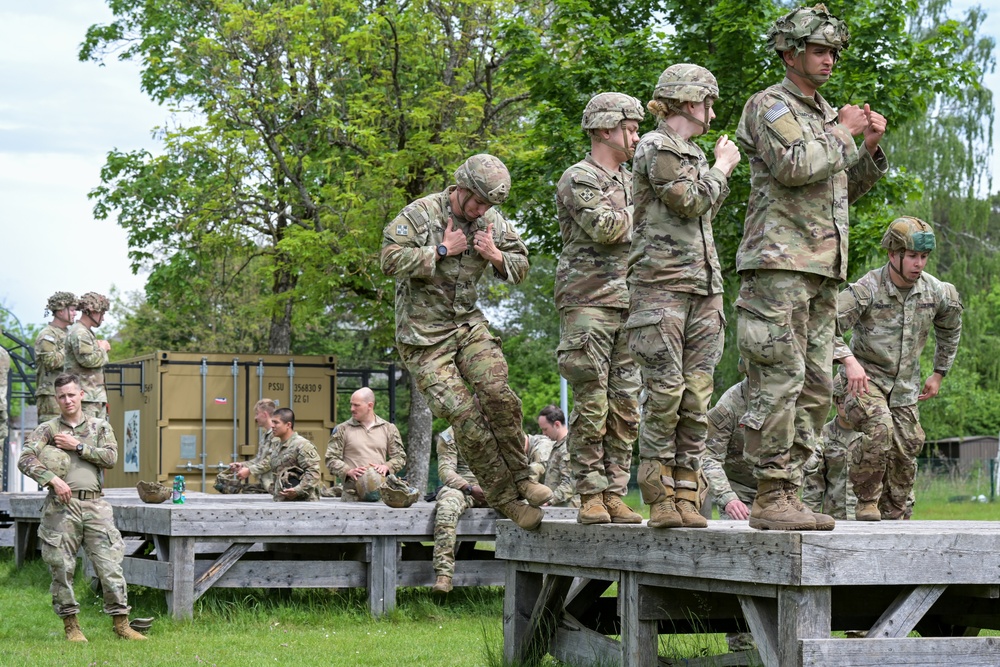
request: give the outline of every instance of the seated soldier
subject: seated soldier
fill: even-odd
[[[545,474],[547,465],[549,460],[554,443],[552,440],[544,435],[530,434],[525,433],[525,454],[529,464],[529,479],[533,482],[540,483]]]
[[[259,478],[266,473],[272,473],[276,479],[273,488],[273,500],[278,501],[318,501],[320,497],[321,472],[319,455],[314,445],[294,431],[295,416],[293,410],[286,408],[280,408],[273,413],[271,421],[274,438],[271,457],[257,463],[239,463],[235,475],[240,479],[245,479],[252,473]]]
[[[361,501],[356,491],[356,482],[369,468],[373,468],[383,478],[390,473],[396,474],[405,466],[406,456],[399,431],[395,425],[379,417],[374,411],[375,399],[374,393],[369,387],[363,387],[352,394],[350,404],[352,417],[334,428],[327,446],[325,461],[327,469],[334,475],[343,480],[342,501]],[[382,481],[377,481],[372,488],[378,488]],[[375,497],[363,500],[379,500]]]
[[[218,473],[214,487],[219,493],[226,494],[249,493],[262,493],[271,494],[273,489],[274,475],[270,472],[266,472],[254,483],[249,483],[236,477],[236,473],[240,467],[240,462],[230,463],[230,470]],[[276,409],[276,404],[272,399],[263,398],[254,405],[255,422],[262,431],[262,435],[255,455],[247,464],[257,464],[270,458],[273,448],[273,434],[271,426],[271,418]]]
[[[568,429],[565,424],[565,416],[562,410],[553,404],[542,409],[537,419],[540,429],[545,436],[554,442],[544,473],[543,482],[553,493],[553,498],[548,504],[552,506],[565,507],[580,507],[580,495],[575,493],[575,484],[571,468],[567,443],[568,437]]]
[[[822,512],[838,519],[855,519],[856,496],[848,483],[849,469],[849,456],[860,444],[862,433],[854,430],[838,415],[823,427],[819,441],[819,447],[802,467],[804,476],[802,500],[813,512]]]

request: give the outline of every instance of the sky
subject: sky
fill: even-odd
[[[4,259],[0,263],[0,307],[14,314],[23,325],[44,323],[44,306],[49,295],[58,290],[109,294],[113,285],[120,291],[142,290],[146,276],[130,273],[126,233],[111,220],[95,221],[87,194],[100,184],[100,171],[108,151],[146,149],[157,153],[159,145],[150,132],[171,120],[168,111],[152,102],[140,89],[138,66],[111,60],[103,67],[76,59],[79,46],[89,25],[109,22],[112,16],[103,0],[43,0],[39,2],[0,0],[0,226]],[[1000,40],[1000,8],[989,15],[983,32]],[[993,173],[1000,182],[1000,121],[995,129]],[[989,7],[989,2],[953,0],[953,9],[958,15],[974,3]],[[1000,92],[1000,75],[996,71],[987,78],[987,87]]]

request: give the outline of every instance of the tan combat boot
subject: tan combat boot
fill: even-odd
[[[77,615],[74,615],[63,617],[64,628],[67,641],[84,643],[88,642],[79,625]]]
[[[432,589],[432,593],[443,594],[451,592],[453,588],[452,583],[452,577],[445,575],[438,575],[435,583]]]
[[[790,500],[785,488],[785,482],[781,480],[759,480],[757,494],[751,509],[749,521],[750,527],[761,530],[815,530],[816,523],[811,512],[801,512],[794,507]]]
[[[611,523],[632,524],[637,524],[642,523],[643,519],[641,515],[631,509],[628,505],[624,503],[621,497],[612,492],[605,490],[603,493],[603,503],[611,518]]]
[[[861,501],[859,500],[856,507],[855,514],[855,519],[858,521],[881,521],[881,513],[877,505],[878,505],[877,501]]]
[[[540,509],[516,500],[502,504],[495,508],[522,528],[529,531],[537,529],[540,525],[545,512]]]
[[[546,486],[526,479],[516,483],[516,485],[519,495],[529,503],[532,507],[539,507],[552,500],[553,492]]]
[[[589,494],[581,495],[581,506],[578,512],[577,522],[583,524],[602,524],[611,523],[612,518],[603,502],[603,497],[601,493]]]
[[[797,486],[790,483],[786,482],[785,487],[790,501],[797,511],[812,514],[815,524],[815,530],[833,530],[835,526],[835,520],[832,516],[813,511],[803,503],[799,495],[799,490]]]
[[[123,614],[113,616],[113,625],[115,634],[124,639],[131,640],[146,640],[147,637],[132,629],[129,624],[128,616]]]
[[[638,482],[643,500],[650,508],[650,518],[646,525],[653,528],[662,528],[679,527],[683,525],[683,521],[674,504],[673,469],[654,460],[640,462],[638,474]]]
[[[675,506],[681,518],[684,527],[707,528],[707,520],[700,513],[698,507],[698,472],[684,468],[674,467],[675,491]]]

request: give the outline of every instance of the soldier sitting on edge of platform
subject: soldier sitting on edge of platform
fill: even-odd
[[[319,488],[321,480],[320,458],[314,445],[294,431],[295,417],[294,412],[288,408],[279,408],[272,416],[271,421],[274,438],[272,452],[270,457],[257,463],[240,463],[236,475],[239,479],[246,479],[251,473],[259,477],[266,473],[273,473],[275,480],[273,487],[273,500],[278,501],[318,501],[320,497]]]
[[[270,472],[263,473],[256,484],[244,484],[242,480],[237,478],[235,474],[240,467],[241,462],[235,462],[230,465],[230,470],[218,473],[214,488],[223,494],[254,493],[264,493],[271,494],[273,489],[274,475]],[[271,418],[276,409],[276,404],[274,400],[267,398],[263,398],[254,405],[255,423],[264,431],[259,443],[256,455],[246,465],[257,464],[270,458],[274,447],[273,438],[273,431],[271,427]]]

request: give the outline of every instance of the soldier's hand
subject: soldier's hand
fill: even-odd
[[[715,166],[725,173],[727,177],[731,175],[732,171],[739,162],[741,158],[738,146],[726,135],[721,135],[718,140],[714,148],[714,155],[716,159]]]
[[[485,494],[481,486],[477,485],[473,485],[471,491],[472,496],[476,502],[484,505],[488,504]]]
[[[387,465],[379,464],[370,464],[380,475],[385,476],[389,474],[389,469]]]
[[[365,471],[367,467],[365,466],[360,466],[353,469],[349,470],[345,473],[348,478],[355,480],[359,478]]]
[[[869,125],[869,121],[864,110],[856,105],[846,105],[838,111],[838,122],[843,125],[850,132],[852,136],[857,136],[863,133]]]
[[[280,491],[280,495],[285,498],[290,500],[294,499],[298,496],[298,492],[297,487],[293,487],[295,488],[284,489]]]
[[[745,520],[749,518],[749,511],[746,505],[739,499],[735,499],[727,504],[724,509],[725,513],[733,519],[738,520]]]
[[[885,117],[871,110],[869,104],[864,104],[864,112],[868,121],[868,126],[864,131],[864,139],[866,148],[870,154],[874,155],[880,141],[886,130],[887,124]]]
[[[249,467],[243,464],[238,464],[240,468],[236,472],[235,476],[240,479],[246,479],[249,477],[250,473]]]
[[[96,341],[98,346],[107,352],[110,351],[111,344],[108,340],[101,339]]]
[[[66,433],[56,433],[53,438],[57,447],[64,450],[71,451],[75,450],[80,443],[80,441],[70,434]]]
[[[862,365],[858,362],[854,356],[849,356],[842,360],[846,370],[846,374],[848,382],[846,388],[849,395],[856,397],[869,393],[869,379],[865,370]]]
[[[493,263],[498,261],[502,261],[502,254],[496,246],[493,240],[493,223],[488,223],[486,230],[477,230],[474,236],[474,247],[481,257]]]
[[[456,255],[460,254],[466,250],[468,246],[468,241],[465,234],[462,230],[453,228],[453,220],[449,215],[448,223],[441,243],[448,248],[448,256]]]
[[[923,401],[934,397],[939,393],[941,382],[943,378],[939,373],[935,372],[928,377],[923,386],[922,393],[918,395],[918,400]]]
[[[57,476],[52,478],[49,483],[55,493],[58,500],[67,505],[72,496],[71,490],[68,484],[59,477]]]

